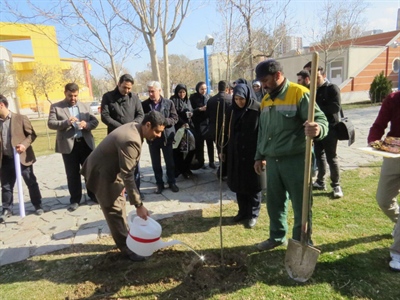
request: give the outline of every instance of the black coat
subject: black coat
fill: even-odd
[[[108,134],[120,126],[127,123],[132,122],[141,123],[144,117],[144,114],[140,99],[134,94],[130,93],[124,96],[119,93],[118,86],[112,91],[110,91],[104,94],[102,99],[101,106],[101,119],[103,123],[107,125],[107,132]]]
[[[193,114],[192,119],[196,133],[201,136],[206,137],[208,130],[209,120],[206,111],[200,111],[199,108],[204,106],[207,105],[208,100],[209,98],[209,94],[203,95],[197,92],[193,94],[192,94],[189,99],[190,99],[191,105],[193,109]]]
[[[259,110],[260,104],[253,99],[247,108],[244,109],[244,112],[237,111],[237,105],[232,100],[232,105],[227,114],[228,132],[228,141],[226,153],[227,173],[227,183],[229,187],[233,192],[238,193],[250,194],[260,192],[261,190],[259,175],[254,171],[254,159],[257,146],[257,142],[259,118]]]
[[[219,92],[218,94],[210,98],[207,103],[207,107],[206,111],[209,118],[209,125],[208,138],[212,139],[212,140],[216,141],[216,134],[218,129],[218,137],[221,130],[223,119],[224,112],[228,110],[232,103],[232,96],[224,92]]]
[[[317,88],[316,95],[316,103],[324,113],[328,121],[331,128],[339,122],[339,115],[341,104],[341,96],[339,87],[337,85],[327,82],[326,82]]]

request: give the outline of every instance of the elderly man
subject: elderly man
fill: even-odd
[[[16,180],[16,176],[13,147],[20,156],[21,168],[21,174],[28,188],[30,198],[37,215],[43,214],[43,210],[41,204],[42,197],[39,188],[36,177],[33,172],[33,164],[36,160],[31,144],[36,138],[35,132],[28,118],[20,114],[12,113],[8,108],[8,100],[2,95],[0,95],[0,174],[2,193],[1,191],[2,203],[2,212],[0,216],[0,223],[4,222],[6,218],[12,215],[13,203],[13,190]]]
[[[283,69],[280,63],[273,59],[269,59],[257,65],[256,70],[257,78],[268,92],[261,103],[260,110],[260,118],[254,168],[259,176],[266,165],[267,171],[267,209],[270,221],[269,239],[257,245],[259,251],[268,250],[287,243],[286,236],[288,230],[287,217],[287,208],[290,197],[294,213],[294,225],[292,233],[293,239],[300,240],[301,231],[302,203],[305,161],[306,135],[320,140],[326,136],[328,129],[327,119],[321,110],[315,106],[315,122],[308,122],[309,90],[302,86],[291,82],[284,76]],[[311,222],[309,222],[309,229],[311,234]]]
[[[152,141],[148,141],[150,154],[157,187],[155,191],[156,194],[161,194],[164,188],[163,173],[161,162],[161,150],[162,150],[164,159],[166,166],[166,170],[169,187],[174,193],[180,191],[176,184],[175,175],[175,167],[173,157],[173,149],[172,145],[174,140],[175,133],[175,129],[174,125],[178,122],[178,114],[172,100],[161,97],[161,84],[156,81],[151,81],[147,83],[149,98],[141,103],[145,114],[155,110],[161,113],[166,119],[167,124],[165,130],[160,137]]]
[[[117,246],[123,254],[133,261],[141,261],[145,258],[134,253],[127,248],[126,241],[128,234],[125,205],[126,201],[123,195],[124,186],[129,202],[136,207],[136,212],[139,217],[146,219],[149,214],[147,210],[144,206],[134,179],[134,171],[140,159],[142,145],[144,137],[148,142],[160,137],[165,127],[165,118],[158,112],[153,111],[145,116],[140,125],[132,122],[119,127],[107,136],[98,146],[87,159],[82,168],[82,173],[87,181],[87,187],[94,192],[97,198],[107,222],[112,236]]]
[[[79,89],[78,85],[74,83],[68,83],[65,87],[64,91],[65,99],[51,105],[48,120],[48,126],[50,129],[57,130],[56,143],[56,152],[61,153],[66,171],[68,188],[70,195],[70,202],[69,211],[73,211],[78,208],[82,197],[82,185],[80,172],[80,168],[86,159],[95,147],[94,139],[91,131],[97,127],[99,122],[93,114],[88,106],[78,101]],[[97,201],[93,193],[88,189],[88,195],[93,201]]]

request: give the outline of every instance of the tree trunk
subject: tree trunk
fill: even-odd
[[[162,83],[161,80],[159,67],[157,54],[156,47],[156,43],[155,36],[150,36],[149,38],[149,42],[146,41],[150,56],[151,62],[152,71],[153,79],[161,83]]]
[[[35,91],[33,91],[33,95],[35,100],[36,108],[38,114],[38,118],[39,118],[41,117],[40,112],[38,101],[37,96]]]
[[[168,50],[168,45],[164,40],[163,45],[164,64],[164,90],[163,88],[164,95],[162,95],[166,98],[169,98],[171,90],[170,85],[169,65]]]

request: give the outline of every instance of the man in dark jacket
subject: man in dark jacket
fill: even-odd
[[[101,104],[101,119],[103,123],[107,125],[107,133],[110,134],[115,129],[126,123],[133,122],[139,124],[143,121],[144,114],[140,99],[134,94],[131,91],[134,84],[134,78],[129,74],[125,74],[120,77],[117,87],[112,91],[107,92],[103,96]],[[139,190],[140,187],[140,180],[139,163],[134,171],[136,185]],[[144,198],[143,193],[140,194],[143,200]]]
[[[313,184],[313,189],[326,190],[325,179],[324,179],[326,172],[326,162],[328,163],[330,170],[331,185],[333,189],[333,198],[339,198],[343,197],[343,193],[340,184],[339,166],[337,154],[337,147],[338,139],[334,127],[339,122],[340,102],[341,104],[340,90],[338,86],[329,82],[324,78],[326,77],[323,68],[319,67],[317,75],[317,82],[316,103],[324,113],[329,123],[329,129],[328,134],[324,139],[315,141],[314,144],[314,148],[318,170],[317,179]]]
[[[142,102],[144,114],[154,110],[160,112],[166,119],[167,125],[160,138],[157,138],[152,141],[148,141],[153,170],[157,187],[155,191],[156,194],[161,194],[164,188],[163,173],[161,162],[161,150],[162,150],[166,168],[167,178],[170,189],[174,192],[178,192],[179,188],[176,186],[175,173],[175,168],[173,156],[173,149],[172,145],[175,137],[175,129],[174,125],[178,122],[178,116],[172,100],[161,97],[161,84],[157,81],[149,81],[147,85],[149,95],[148,99]]]
[[[226,81],[220,81],[218,84],[218,94],[212,97],[208,100],[207,105],[206,112],[209,119],[208,137],[210,137],[216,144],[218,154],[219,156],[221,152],[222,140],[222,128],[226,110],[232,105],[232,96],[227,93],[228,85]],[[226,177],[226,164],[223,164],[222,171],[222,177]],[[218,169],[217,176],[220,176],[220,169]]]
[[[107,92],[103,96],[101,104],[101,119],[103,123],[107,125],[107,132],[108,134],[118,127],[129,122],[134,122],[140,124],[143,119],[144,114],[140,99],[136,95],[131,92],[134,82],[133,78],[130,74],[125,74],[120,77],[117,87],[112,91]]]

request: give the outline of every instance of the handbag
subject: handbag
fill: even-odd
[[[351,146],[355,141],[355,130],[354,126],[350,120],[346,117],[345,118],[341,107],[340,110],[341,121],[334,125],[334,129],[336,133],[338,140],[348,140],[348,146]]]

